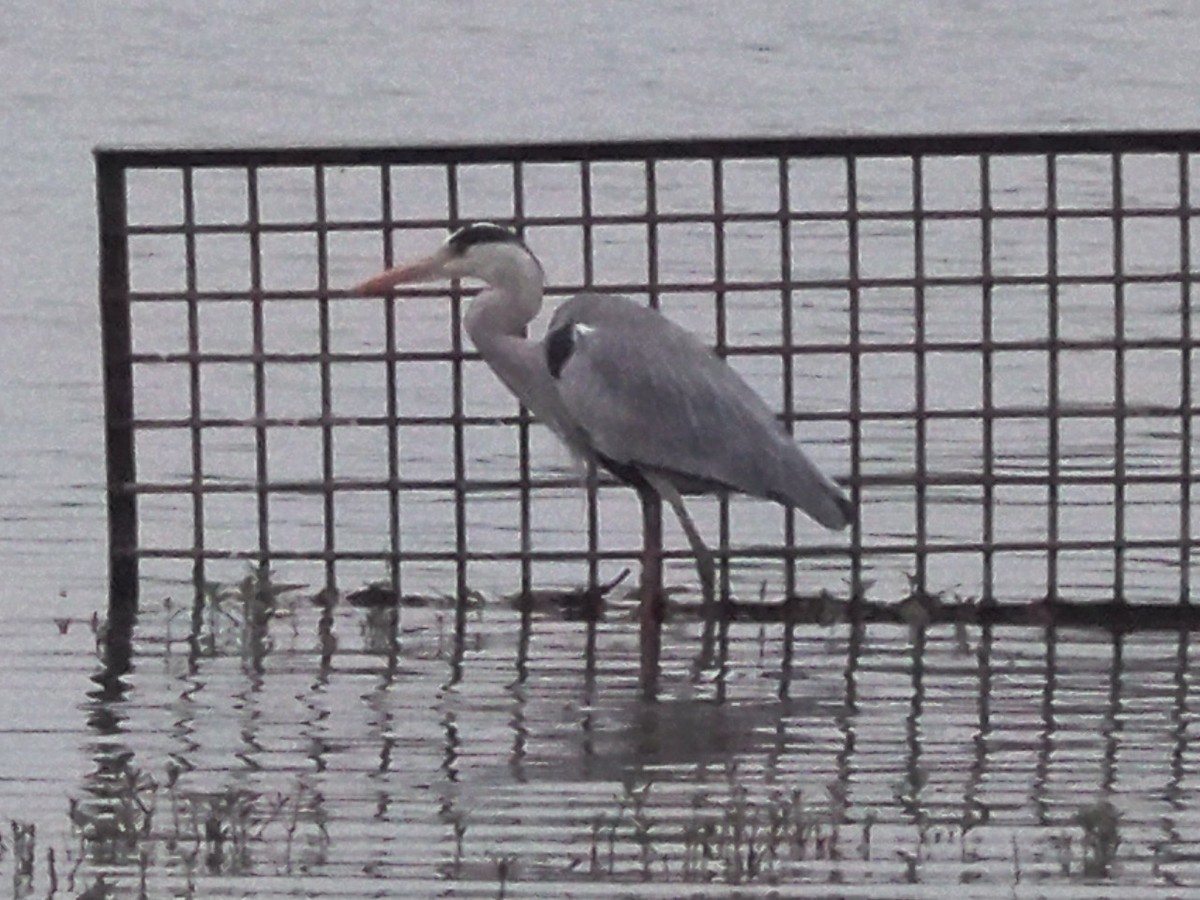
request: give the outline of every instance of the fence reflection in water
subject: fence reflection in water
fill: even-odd
[[[1052,890],[1095,882],[1170,887],[1196,883],[1194,779],[1198,765],[1187,735],[1193,700],[1190,637],[1005,626],[779,625],[732,624],[714,680],[692,683],[690,639],[667,641],[662,699],[650,705],[637,698],[637,646],[619,603],[608,621],[582,623],[492,606],[472,612],[467,630],[456,633],[451,605],[407,608],[403,633],[391,613],[339,607],[319,612],[298,594],[276,596],[269,617],[237,606],[251,597],[225,598],[225,610],[193,620],[158,608],[146,616],[143,664],[133,693],[95,699],[96,709],[118,709],[130,724],[98,745],[97,769],[75,814],[105,820],[149,774],[159,780],[153,844],[172,820],[185,831],[221,797],[247,825],[243,853],[204,870],[187,835],[150,853],[152,878],[167,884],[189,866],[211,888],[227,878],[252,886],[259,875],[330,878],[350,890],[356,879],[390,877],[412,884],[440,879],[495,886],[497,858],[511,858],[513,885],[601,883],[788,884],[1034,883]],[[84,827],[100,860],[111,833]],[[310,646],[317,632],[337,638],[320,656]]]

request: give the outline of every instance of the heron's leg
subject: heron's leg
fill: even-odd
[[[639,490],[643,520],[643,550],[640,589],[640,682],[643,698],[652,699],[656,696],[661,645],[661,627],[664,616],[665,603],[662,578],[662,507],[660,497],[652,489]]]
[[[713,555],[705,543],[685,506],[681,495],[669,481],[657,475],[643,472],[647,480],[670,505],[686,535],[695,559],[702,590],[704,625],[702,648],[699,664],[702,668],[712,664],[715,623],[715,565]]]

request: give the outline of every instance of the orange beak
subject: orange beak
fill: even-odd
[[[441,254],[436,253],[429,256],[410,263],[389,269],[353,287],[351,293],[361,296],[387,295],[392,288],[402,285],[429,281],[441,277],[444,260]]]

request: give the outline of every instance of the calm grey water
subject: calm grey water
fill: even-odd
[[[287,859],[277,839],[291,806],[264,825],[270,865],[218,871],[201,896],[250,893],[237,876],[254,875],[255,896],[296,895],[299,863],[321,874],[325,893],[366,894],[354,879],[401,873],[427,880],[411,893],[428,896],[454,863],[454,816],[466,810],[461,895],[495,896],[497,869],[511,852],[522,877],[589,870],[588,817],[617,814],[621,763],[659,759],[666,816],[682,822],[693,791],[680,767],[713,786],[705,815],[730,812],[731,779],[668,753],[647,757],[620,743],[640,735],[619,656],[596,673],[599,706],[578,681],[579,629],[550,627],[527,678],[514,666],[512,617],[488,611],[454,689],[433,624],[416,621],[393,672],[364,649],[322,665],[314,623],[299,615],[291,650],[268,652],[261,667],[242,645],[204,657],[147,640],[145,662],[121,699],[85,699],[95,665],[88,619],[103,606],[104,548],[94,210],[90,149],[96,144],[266,144],[718,134],[1197,126],[1199,23],[1189,3],[737,3],[325,3],[87,4],[17,0],[0,8],[0,149],[5,164],[0,220],[0,412],[5,450],[0,463],[0,560],[3,564],[0,815],[39,824],[39,878],[46,846],[75,847],[67,810],[132,749],[137,767],[162,780],[168,759],[185,768],[181,791],[277,790],[307,817],[326,816],[327,841],[307,818]],[[1190,719],[1186,650],[1144,639],[1144,670],[1084,640],[1060,666],[1067,723],[1046,713],[1045,670],[1021,661],[1046,653],[1042,634],[1010,635],[1012,662],[987,682],[955,680],[960,649],[948,636],[925,670],[926,706],[913,714],[911,671],[888,668],[910,646],[906,632],[867,641],[866,671],[844,679],[844,652],[791,692],[811,706],[796,711],[775,702],[779,669],[754,657],[754,632],[733,682],[748,687],[714,714],[730,718],[711,727],[687,719],[671,728],[751,735],[738,750],[761,810],[771,783],[791,789],[796,772],[815,810],[861,827],[871,809],[888,826],[887,867],[865,872],[859,845],[831,868],[827,840],[814,875],[843,870],[851,882],[904,880],[932,812],[967,809],[981,794],[968,779],[1009,778],[981,803],[1005,811],[1010,831],[989,831],[987,882],[1013,877],[1013,848],[1066,840],[1073,808],[1117,792],[1135,804],[1121,852],[1130,881],[1189,880],[1188,870],[1162,873],[1195,833],[1185,735]],[[894,781],[912,780],[922,753],[939,772],[969,773],[950,790],[930,781],[906,804],[890,799]],[[614,870],[632,892],[642,869],[626,802]],[[541,802],[578,790],[594,782],[597,803],[550,822],[535,815]],[[1012,714],[980,723],[979,698],[995,690]],[[805,670],[824,644],[845,638],[820,632],[796,652]],[[182,868],[158,841],[155,873],[163,879]],[[1132,693],[1099,687],[1112,671],[1127,672]],[[847,792],[844,807],[822,795],[829,783]],[[664,864],[674,872],[687,849],[680,842]],[[868,685],[847,707],[847,689],[861,678]],[[1155,721],[1135,727],[1122,717],[1140,711]],[[613,623],[612,642],[628,641],[632,632]],[[1074,875],[1054,882],[1089,895]],[[146,633],[166,634],[166,612]]]

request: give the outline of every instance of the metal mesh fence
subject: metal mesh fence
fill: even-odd
[[[633,492],[577,469],[544,429],[532,425],[464,340],[460,321],[470,293],[434,286],[386,300],[349,297],[344,289],[384,265],[433,248],[451,226],[482,219],[514,225],[546,266],[548,303],[583,289],[621,293],[655,306],[707,340],[758,389],[823,468],[845,483],[861,509],[851,532],[831,536],[803,518],[757,500],[697,498],[688,503],[718,553],[723,589],[736,595],[863,592],[887,600],[921,589],[1005,602],[1053,598],[1158,602],[1188,598],[1194,565],[1192,264],[1199,132],[636,142],[502,146],[248,150],[102,150],[97,152],[113,595],[135,596],[141,579],[199,583],[236,577],[248,561],[268,563],[289,580],[351,587],[382,579],[407,592],[499,591],[601,580],[636,554],[638,517]],[[680,534],[668,550],[670,579],[692,577]]]

